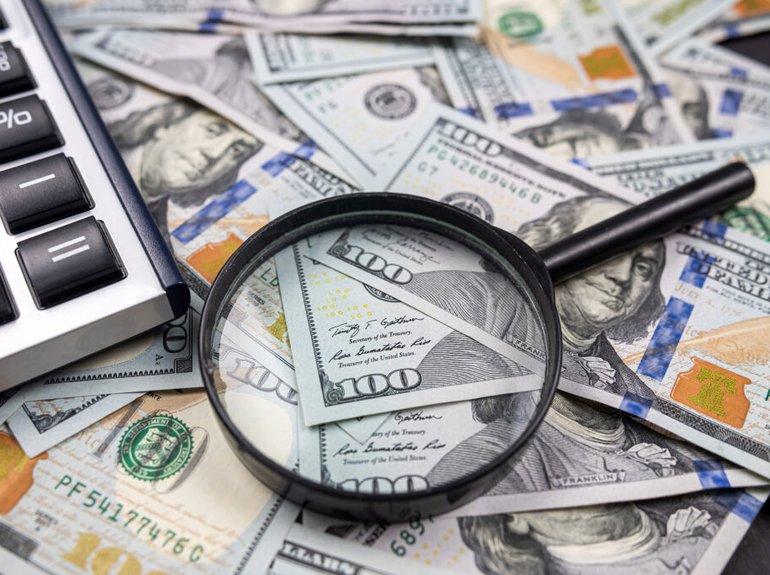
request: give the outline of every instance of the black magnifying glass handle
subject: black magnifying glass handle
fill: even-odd
[[[724,166],[687,183],[617,214],[538,251],[550,273],[553,282],[558,283],[614,256],[646,242],[660,238],[698,220],[723,211],[735,203],[750,196],[755,187],[755,179],[749,167],[745,163],[736,162]]]

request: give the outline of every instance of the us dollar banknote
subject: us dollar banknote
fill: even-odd
[[[672,92],[679,103],[693,131],[699,139],[718,137],[763,136],[766,132],[770,116],[770,102],[767,95],[770,91],[770,68],[723,48],[708,45],[698,39],[688,39],[662,57],[661,63],[666,73]]]
[[[79,61],[81,74],[156,223],[174,254],[181,271],[191,289],[194,309],[200,310],[219,269],[244,240],[268,222],[268,207],[272,201],[304,201],[353,192],[356,188],[308,161],[276,150],[218,115],[192,102],[172,97],[104,69]],[[285,382],[294,380],[274,266],[267,261],[260,273],[253,276],[249,287],[253,292],[251,314],[242,316],[242,335],[252,343],[241,342],[246,349],[261,348],[264,363]]]
[[[170,32],[153,32],[122,30],[111,30],[80,35],[70,48],[79,55],[167,93],[194,100],[209,110],[226,118],[255,138],[277,150],[305,158],[314,158],[316,163],[342,176],[346,175],[336,163],[322,153],[296,125],[279,111],[251,80],[252,65],[243,36]]]
[[[488,515],[504,512],[532,511],[660,498],[709,489],[764,486],[768,481],[676,438],[658,433],[625,414],[569,395],[557,393],[544,421],[523,447],[510,473],[484,494],[463,507],[449,512],[448,516]],[[424,489],[442,485],[474,470],[490,444],[508,445],[530,398],[523,394],[491,397],[449,405],[397,411],[364,442],[357,442],[333,423],[299,430],[302,474],[327,485],[361,493],[398,492],[401,485],[410,484]]]
[[[454,107],[460,109],[554,154],[569,158],[602,155],[628,149],[647,148],[692,140],[691,135],[674,100],[668,95],[662,73],[619,7],[611,2],[524,2],[513,7],[503,1],[488,2],[482,44],[466,39],[451,40],[437,54],[437,65]]]
[[[652,2],[641,0],[624,0],[620,3],[627,12],[634,25],[649,45],[653,54],[658,55],[665,52],[721,16],[734,4],[734,0],[657,0]]]
[[[47,572],[88,573],[127,568],[137,572],[176,573],[265,572],[299,511],[263,486],[247,471],[229,449],[203,392],[170,393],[146,395],[141,401],[97,423],[61,445],[30,458],[23,453],[18,443],[10,435],[0,432],[0,447],[5,465],[0,472],[1,533],[0,549],[15,557],[15,562]],[[254,405],[261,399],[254,393],[243,393],[240,401]]]
[[[403,147],[391,167],[391,175],[378,185],[378,189],[422,196],[459,207],[504,230],[515,232],[528,225],[529,234],[542,243],[548,241],[553,232],[546,223],[552,210],[573,212],[593,205],[593,217],[601,213],[605,217],[622,209],[635,198],[630,192],[575,166],[560,161],[525,143],[507,137],[474,119],[448,108],[437,106],[413,128],[413,136]],[[516,349],[538,356],[538,352],[525,342],[524,334],[538,334],[527,326],[536,313],[492,302],[502,299],[499,274],[490,271],[476,252],[448,239],[434,237],[430,244],[430,257],[422,257],[422,231],[380,227],[381,237],[367,231],[370,227],[358,226],[348,230],[321,234],[310,255],[315,260],[386,293],[503,354],[516,353]],[[390,270],[404,270],[399,274],[382,273],[380,262]],[[495,313],[482,309],[487,304]]]
[[[569,574],[650,573],[676,571],[699,574],[719,574],[725,566],[767,498],[767,490],[726,490],[650,501],[546,511],[463,517],[455,519],[416,519],[407,524],[354,526],[347,529],[335,528],[332,532],[364,546],[388,552],[395,557],[409,558],[417,565],[427,565],[465,574],[535,572],[556,572]]]
[[[735,0],[730,8],[714,21],[698,32],[697,36],[710,43],[717,43],[730,38],[737,38],[761,33],[770,29],[770,7],[762,3],[753,2],[749,0]]]
[[[245,36],[258,84],[263,85],[286,82],[304,81],[397,68],[424,66],[434,63],[429,41],[423,39],[397,39],[372,36],[337,36],[297,34],[275,34],[250,31]]]
[[[561,380],[561,389],[594,399],[637,415],[691,442],[765,476],[770,476],[770,450],[765,432],[767,418],[766,389],[768,358],[764,342],[770,304],[767,243],[720,223],[707,222],[666,238],[656,248],[659,256],[647,302],[658,299],[657,311],[648,316],[646,323],[655,326],[633,334],[612,334],[611,328],[602,332],[626,367],[632,369],[636,378],[621,379],[616,371],[614,381],[585,379],[581,380],[571,374]],[[601,297],[579,304],[569,295],[578,293],[578,284],[600,286],[601,277],[595,270],[557,287],[563,298],[588,309],[603,306]],[[569,323],[577,324],[560,308],[562,323],[569,334]],[[633,318],[626,318],[626,328],[633,324]]]
[[[247,0],[229,0],[217,2],[200,2],[193,0],[186,0],[170,4],[164,3],[99,0],[83,4],[75,0],[53,0],[50,8],[54,17],[65,24],[75,22],[88,25],[144,22],[145,26],[155,23],[159,26],[179,19],[197,22],[233,22],[282,30],[306,30],[325,26],[328,31],[344,31],[344,24],[364,23],[433,24],[475,22],[482,14],[482,0],[451,0],[437,4],[431,0],[388,2],[381,0],[260,0],[254,2]]]
[[[703,40],[693,36],[679,43],[660,57],[661,62],[674,66],[678,64],[683,68],[690,65],[696,70],[711,71],[717,73],[730,73],[742,79],[744,84],[761,89],[767,89],[770,75],[770,68],[760,61],[743,56],[735,51],[703,41]]]
[[[297,383],[305,425],[312,425],[423,405],[450,402],[497,394],[541,390],[543,376],[540,362],[517,350],[507,355],[502,355],[390,296],[309,259],[313,238],[307,238],[276,255],[282,300],[294,356]],[[463,370],[454,369],[453,359],[460,356]],[[541,339],[533,343],[543,346]]]
[[[765,240],[770,240],[770,138],[711,140],[682,147],[668,147],[637,152],[627,152],[603,158],[587,159],[581,162],[597,174],[611,180],[648,199],[693,179],[732,161],[741,161],[750,165],[757,183],[754,193],[749,197],[720,215],[720,220],[736,228]]]
[[[24,402],[36,399],[55,399],[81,396],[96,389],[102,394],[154,391],[166,389],[183,389],[199,387],[203,385],[200,375],[197,354],[193,349],[199,333],[199,315],[191,309],[181,317],[147,332],[129,341],[26,383],[23,389]]]
[[[69,438],[141,397],[142,393],[115,393],[47,400],[33,400],[23,403],[8,419],[7,424],[23,450],[30,457],[34,457]]]
[[[390,553],[364,548],[354,542],[346,540],[311,529],[297,523],[291,528],[270,567],[270,575],[324,574],[337,575],[348,573],[387,575],[439,575],[448,571],[425,565],[417,565],[404,558],[393,557]]]
[[[445,100],[444,89],[432,67],[403,69],[289,84],[264,86],[263,90],[284,113],[291,118],[325,151],[336,159],[365,190],[377,190],[378,176],[388,169],[393,156],[410,132],[415,122],[433,102]]]
[[[770,472],[770,452],[763,430],[767,415],[762,383],[768,377],[766,351],[761,345],[768,311],[767,244],[721,224],[708,222],[660,241],[643,245],[557,286],[555,296],[564,338],[562,389],[632,413],[766,477]],[[485,298],[470,298],[461,292],[457,279],[465,274],[482,272],[473,256],[456,251],[433,252],[433,261],[419,266],[364,236],[359,226],[339,235],[323,235],[311,254],[314,259],[397,298],[489,346],[502,335],[484,324],[479,308]],[[547,212],[514,230],[536,250],[631,205],[620,199],[589,195],[552,203]],[[410,288],[410,281],[398,283],[364,264],[372,258],[356,259],[358,252],[378,255],[383,261],[404,266],[414,276],[426,273],[452,275],[452,280],[433,282],[431,289]],[[463,155],[453,150],[440,155],[440,145],[424,148],[436,154],[414,166],[427,171],[440,162],[465,161],[465,169],[490,178],[494,174],[469,153]],[[472,150],[478,145],[502,153],[478,132],[459,131],[446,118],[435,126],[433,133],[461,134]],[[513,309],[509,340],[526,339]],[[466,301],[470,312],[458,312],[458,301]],[[450,172],[448,167],[440,172],[443,178]],[[473,127],[471,118],[464,125]]]

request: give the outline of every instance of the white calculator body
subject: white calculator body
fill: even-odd
[[[167,248],[45,12],[38,0],[0,0],[0,391],[129,338],[183,314],[189,305],[189,293]]]

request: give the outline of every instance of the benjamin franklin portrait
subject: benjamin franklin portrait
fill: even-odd
[[[646,84],[632,117],[627,121],[622,119],[622,115],[607,108],[585,108],[569,109],[561,113],[555,120],[538,126],[534,126],[515,132],[515,136],[526,140],[540,148],[547,149],[550,153],[568,158],[587,158],[675,143],[679,138],[669,120],[658,96],[652,88],[650,84]]]
[[[593,386],[621,396],[628,392],[651,400],[654,394],[619,357],[609,341],[631,342],[645,335],[664,309],[664,299],[660,290],[660,279],[666,262],[663,242],[657,241],[637,247],[560,284],[555,291],[555,299],[562,325],[565,375],[571,380]],[[517,339],[543,348],[542,332],[523,298],[511,293],[511,285],[494,271],[479,272],[435,271],[415,273],[411,281],[401,287],[494,336],[509,342]],[[609,197],[578,197],[556,205],[545,215],[522,226],[517,235],[536,250],[628,208],[628,203]],[[487,360],[482,359],[483,350],[474,350],[475,360],[470,362],[463,358],[460,347],[447,341],[435,346],[433,355],[425,358],[426,367],[435,358],[434,365],[449,377],[461,379],[467,371],[483,363],[495,364],[490,351]],[[499,377],[511,376],[510,369]],[[447,347],[446,353],[440,353],[443,347]]]
[[[540,512],[518,513],[460,518],[458,524],[462,538],[474,555],[476,567],[483,573],[490,575],[563,573],[607,575],[621,573],[689,573],[697,564],[727,515],[727,508],[717,503],[716,498],[707,493],[684,498],[664,499],[647,502],[596,506]]]
[[[654,394],[619,357],[609,341],[631,342],[645,336],[663,311],[665,302],[660,289],[660,282],[665,264],[665,249],[662,240],[639,246],[560,284],[555,291],[556,305],[561,319],[564,348],[564,366],[573,380],[606,390],[621,396],[630,391],[640,397],[652,399]],[[614,215],[630,206],[621,200],[607,197],[578,197],[556,205],[543,217],[523,225],[518,232],[519,237],[536,249],[567,237],[577,231]]]
[[[235,182],[241,166],[263,146],[257,139],[215,114],[191,102],[177,100],[132,113],[124,119],[109,125],[108,129],[128,166],[150,211],[168,243],[170,230],[167,215],[169,200],[182,207],[200,205],[212,195],[224,192]]]

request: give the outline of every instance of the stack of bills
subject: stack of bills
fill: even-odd
[[[0,394],[0,573],[20,573],[583,573],[717,573],[724,569],[770,492],[770,408],[770,68],[715,44],[720,38],[765,30],[770,14],[764,3],[729,0],[409,0],[251,0],[152,2],[133,0],[48,0],[84,81],[194,295],[186,315],[124,344]],[[201,310],[219,270],[243,241],[288,209],[329,197],[372,191],[407,193],[460,207],[540,249],[602,219],[737,159],[749,163],[758,181],[755,195],[728,210],[607,262],[557,286],[555,299],[564,338],[560,387],[543,421],[506,477],[478,498],[448,514],[396,524],[354,524],[301,509],[258,483],[230,450],[203,390],[197,346]],[[492,414],[474,408],[480,398],[528,396],[542,381],[541,338],[517,332],[492,289],[470,292],[462,279],[487,272],[468,250],[406,228],[370,225],[325,232],[287,248],[259,267],[244,288],[248,305],[232,317],[218,360],[249,368],[236,377],[238,409],[269,408],[276,426],[253,436],[278,462],[324,485],[362,494],[401,484],[430,487],[469,471],[467,453],[476,453],[527,405],[510,401]],[[379,273],[348,257],[357,249],[419,277],[419,282]],[[469,354],[479,359],[472,370],[460,365]],[[355,386],[365,380],[377,393]]]

